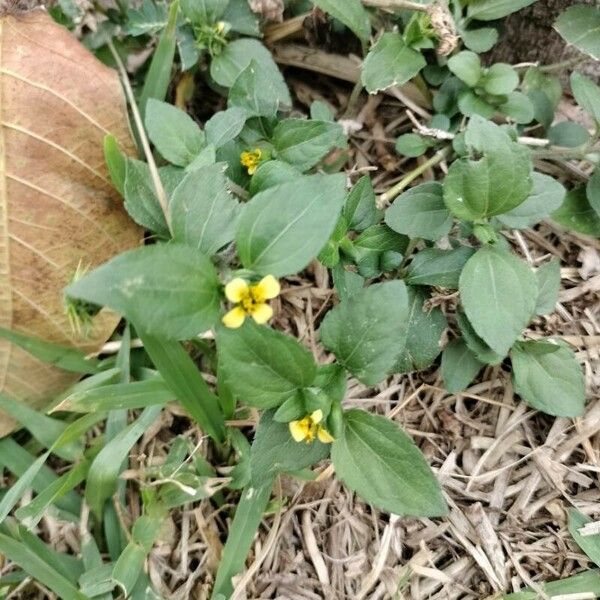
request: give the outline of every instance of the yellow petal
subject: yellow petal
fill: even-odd
[[[324,427],[320,426],[318,429],[317,435],[319,440],[323,443],[327,444],[331,443],[335,440],[334,439],[331,435]]]
[[[230,302],[236,303],[240,302],[249,291],[249,287],[248,282],[241,278],[236,278],[227,283],[225,287],[225,294],[227,298]]]
[[[271,275],[266,275],[260,282],[254,286],[254,291],[260,298],[265,300],[274,298],[278,296],[280,292],[280,285],[278,281],[275,277]]]
[[[229,328],[236,329],[242,326],[245,319],[246,315],[245,311],[240,307],[235,307],[223,316],[222,321],[225,326]]]
[[[259,324],[265,324],[273,315],[273,310],[266,302],[261,304],[257,304],[251,311],[251,315],[255,322]]]
[[[323,418],[323,413],[321,409],[318,409],[311,414],[310,417],[313,423],[317,424],[321,422]]]
[[[303,421],[293,421],[289,423],[289,429],[291,434],[293,438],[296,442],[300,442],[304,440],[308,432],[308,428]]]

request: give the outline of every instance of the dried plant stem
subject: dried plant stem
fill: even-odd
[[[142,147],[149,169],[155,191],[170,232],[171,230],[170,218],[168,206],[167,196],[159,176],[158,169],[156,165],[144,127],[140,113],[130,84],[128,75],[121,59],[112,42],[111,40],[107,43],[116,63],[128,101],[130,105],[133,117]]]
[[[427,12],[429,6],[408,0],[362,0],[364,5],[372,7],[392,9],[404,9],[422,12]]]
[[[384,208],[403,190],[414,180],[430,168],[438,164],[448,157],[452,149],[451,146],[447,146],[435,154],[429,159],[410,172],[397,183],[388,190],[380,195],[377,200],[377,205],[380,209]]]

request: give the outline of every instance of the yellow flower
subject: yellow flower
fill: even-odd
[[[300,420],[293,421],[289,423],[290,432],[293,438],[297,442],[306,441],[306,443],[312,443],[316,437],[323,443],[332,443],[334,439],[321,423],[323,419],[323,412],[319,409]]]
[[[241,278],[235,278],[225,286],[225,295],[229,301],[237,305],[223,316],[222,321],[227,328],[239,328],[247,316],[251,316],[257,324],[264,324],[273,316],[273,309],[265,302],[278,296],[280,292],[280,284],[274,276],[268,275],[255,285],[250,285],[247,281]]]
[[[252,151],[245,151],[241,153],[240,157],[240,161],[242,166],[246,167],[247,171],[249,175],[253,175],[256,171],[260,163],[262,156],[262,152],[260,148],[256,148]]]

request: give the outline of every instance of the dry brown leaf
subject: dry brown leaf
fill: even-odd
[[[109,133],[114,135],[126,153],[134,152],[122,90],[116,73],[101,63],[65,29],[57,24],[42,9],[21,15],[5,15],[0,20],[0,326],[50,341],[95,350],[109,337],[119,318],[102,312],[95,321],[92,333],[87,339],[76,338],[64,313],[63,290],[79,264],[92,267],[139,243],[142,233],[127,217],[118,194],[111,185],[103,156],[103,137]],[[10,343],[0,340],[0,392],[37,407],[41,406],[74,380],[73,375],[41,363]],[[0,436],[11,430],[13,424],[0,414]]]

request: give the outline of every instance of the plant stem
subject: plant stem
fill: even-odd
[[[438,164],[448,157],[452,149],[451,146],[446,146],[418,167],[409,173],[388,190],[380,195],[377,200],[377,204],[378,208],[383,209],[404,189],[414,180],[430,168]]]
[[[404,9],[422,12],[427,12],[427,5],[423,5],[409,0],[362,0],[366,6],[381,8],[396,9]]]
[[[171,231],[170,217],[166,193],[162,184],[144,127],[142,120],[127,73],[122,61],[111,40],[108,40],[108,46],[116,63],[131,110],[141,144],[149,169],[155,191],[169,230]]]
[[[539,67],[539,71],[547,73],[558,71],[575,66],[586,60],[586,56],[582,55],[579,55],[557,63],[547,65],[543,65]]]

